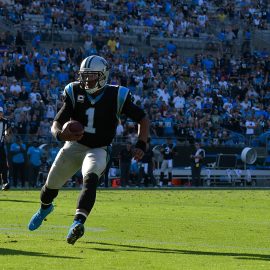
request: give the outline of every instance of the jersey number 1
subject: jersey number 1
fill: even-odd
[[[90,133],[94,133],[96,132],[96,128],[93,127],[94,121],[94,117],[95,109],[93,108],[88,108],[90,109],[86,110],[86,114],[88,119],[87,124],[87,125],[84,130],[86,130],[84,131]]]

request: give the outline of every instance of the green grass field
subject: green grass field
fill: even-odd
[[[72,222],[77,198],[79,191],[62,190],[55,202],[55,210],[37,231],[31,232],[27,229],[28,222],[32,215],[39,207],[39,191],[12,191],[0,192],[0,269],[33,269],[37,270],[86,269],[143,269],[192,269],[207,270],[216,269],[221,270],[240,269],[247,270],[270,269],[270,200],[269,191],[253,190],[98,190],[97,199],[94,210],[86,223],[86,231],[84,236],[73,246],[67,244],[65,239],[68,229]]]

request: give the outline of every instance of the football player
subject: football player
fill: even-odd
[[[172,143],[170,138],[168,138],[166,143],[162,145],[162,147],[161,152],[163,156],[163,160],[161,165],[160,176],[160,186],[164,185],[163,184],[165,171],[168,169],[168,186],[172,186],[172,177],[173,159],[174,154],[175,156],[175,151],[173,143]]]
[[[57,114],[53,122],[51,129],[52,134],[60,141],[65,141],[65,144],[59,152],[49,172],[46,182],[42,188],[40,196],[41,202],[41,207],[33,216],[28,226],[29,230],[35,230],[39,228],[46,216],[52,212],[54,207],[52,203],[58,194],[59,190],[70,177],[81,168],[83,179],[83,186],[78,199],[74,220],[69,230],[67,237],[67,243],[74,244],[84,233],[84,224],[94,205],[96,197],[96,190],[100,178],[104,172],[109,158],[109,147],[115,135],[118,122],[121,114],[124,114],[139,124],[138,139],[133,154],[135,159],[140,160],[143,156],[146,149],[146,144],[149,132],[149,121],[144,111],[133,103],[129,89],[121,86],[115,86],[107,84],[109,73],[108,63],[105,59],[99,56],[94,55],[88,57],[83,60],[80,66],[78,81],[73,82],[67,85],[64,90],[64,104]],[[72,132],[69,130],[68,125],[62,130],[63,125],[70,120],[75,120],[80,122],[84,127],[84,131]]]

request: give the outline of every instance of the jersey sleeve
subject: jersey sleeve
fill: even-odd
[[[73,89],[72,84],[69,84],[65,87],[64,92],[64,103],[63,105],[56,115],[54,119],[54,121],[56,121],[60,123],[62,125],[68,121],[69,121],[72,116],[74,109],[75,105],[75,101]]]
[[[73,85],[74,84],[70,83],[65,87],[64,92],[64,101],[70,102],[73,108],[75,108],[75,96],[74,92]]]
[[[123,114],[130,118],[134,121],[138,123],[139,122],[144,118],[146,114],[145,113],[143,110],[132,102],[132,96],[128,88],[122,87],[120,85],[119,89],[118,98],[118,115]]]

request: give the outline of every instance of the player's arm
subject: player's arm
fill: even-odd
[[[57,140],[62,141],[76,141],[81,139],[83,135],[83,131],[74,133],[75,132],[70,132],[69,127],[67,126],[63,129],[62,130],[63,125],[71,119],[73,112],[73,106],[71,101],[69,97],[67,95],[65,98],[64,104],[56,115],[53,122],[51,129],[52,134]]]
[[[123,108],[121,112],[130,118],[137,123],[138,123],[139,128],[138,129],[138,140],[135,146],[133,153],[133,155],[136,160],[140,160],[143,156],[145,151],[146,151],[146,146],[149,135],[149,121],[148,117],[145,112],[131,101],[131,96],[129,93],[125,101]]]

